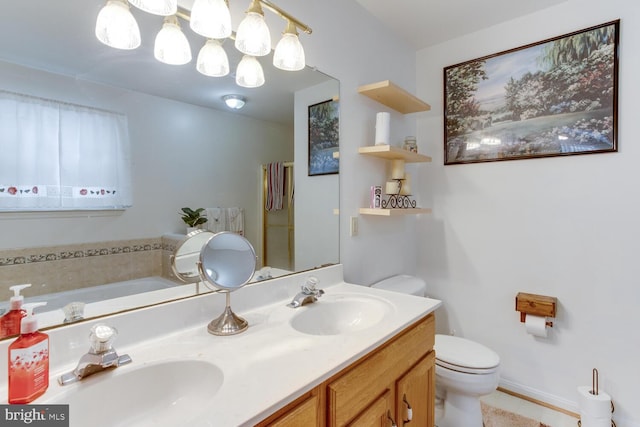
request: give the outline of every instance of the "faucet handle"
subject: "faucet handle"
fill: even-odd
[[[100,323],[95,325],[91,328],[90,337],[91,352],[98,354],[106,352],[111,350],[113,341],[114,341],[117,335],[117,329],[113,327],[109,326],[105,324]]]
[[[319,280],[314,276],[310,276],[302,286],[302,291],[310,295],[318,293],[316,287],[319,282]]]

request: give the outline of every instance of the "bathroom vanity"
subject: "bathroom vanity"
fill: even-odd
[[[409,416],[409,405],[413,416],[411,425],[432,426],[434,410],[434,311],[441,301],[349,284],[343,281],[341,264],[249,285],[233,293],[233,309],[249,322],[248,330],[232,336],[214,336],[207,332],[207,324],[225,308],[225,296],[217,292],[48,330],[50,337],[50,388],[34,404],[69,404],[71,427],[88,425],[111,427],[115,425],[156,426],[287,426],[392,425],[392,419],[399,427]],[[73,369],[88,348],[87,333],[95,323],[104,323],[116,328],[119,334],[114,346],[119,354],[128,354],[133,362],[63,386],[57,384],[57,377]],[[326,291],[317,301],[295,309],[287,306],[311,274],[319,279],[318,287]],[[0,363],[6,364],[7,347],[12,340],[0,341]],[[0,397],[6,402],[6,376],[0,384]]]
[[[361,426],[382,426],[401,425],[403,421],[412,421],[415,425],[432,427],[434,423],[435,377],[435,355],[433,351],[435,322],[433,313],[403,331],[389,341],[324,382],[320,385],[258,424],[258,426],[340,426],[344,425]]]

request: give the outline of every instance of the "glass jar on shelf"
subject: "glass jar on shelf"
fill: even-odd
[[[403,149],[416,153],[418,152],[417,144],[415,136],[407,136],[404,141],[403,148]]]

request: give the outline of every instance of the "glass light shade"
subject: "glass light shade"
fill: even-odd
[[[130,11],[127,3],[121,0],[109,0],[105,6],[99,12],[96,23],[95,34],[99,41],[113,48],[130,50],[138,47],[141,43],[140,31],[137,23]]]
[[[166,16],[174,15],[177,11],[177,0],[129,0],[130,3],[136,7],[146,12],[157,15]]]
[[[229,37],[232,33],[231,18],[229,10],[225,0],[196,0],[192,8],[190,18],[190,26],[193,31],[207,38],[222,39]]]
[[[226,76],[229,72],[229,62],[226,52],[218,41],[213,39],[209,39],[200,50],[197,59],[197,65],[196,67],[199,72],[207,76],[218,77]]]
[[[155,40],[154,51],[154,55],[156,59],[164,63],[172,65],[181,65],[190,62],[192,58],[190,47],[187,38],[181,30],[177,19],[174,15],[165,18],[163,26],[157,35]]]
[[[250,10],[240,24],[236,34],[235,47],[241,52],[247,55],[256,56],[264,56],[271,52],[271,42],[270,33],[265,21],[263,14],[258,13]]]
[[[288,71],[297,71],[303,69],[305,66],[305,55],[303,47],[299,40],[298,35],[293,33],[285,32],[276,47],[273,58],[273,65],[280,69]]]
[[[237,68],[236,73],[236,84],[242,87],[253,88],[262,86],[265,82],[264,73],[262,67],[259,62],[255,57],[248,55],[244,55]]]
[[[240,109],[244,106],[246,102],[245,98],[239,95],[226,95],[222,98],[227,106],[232,109]]]

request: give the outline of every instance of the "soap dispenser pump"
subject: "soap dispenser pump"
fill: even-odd
[[[9,311],[0,318],[0,338],[16,335],[20,333],[20,327],[21,319],[25,316],[25,311],[22,306],[23,306],[24,297],[20,294],[21,290],[31,286],[31,284],[24,284],[20,285],[14,285],[9,288],[14,294],[10,299],[10,304]]]
[[[47,334],[38,331],[37,320],[32,311],[37,307],[46,305],[46,301],[37,303],[28,303],[23,305],[27,315],[21,320],[21,327],[20,336],[8,347],[8,404],[28,404],[43,394],[47,390],[49,383],[49,338]]]

